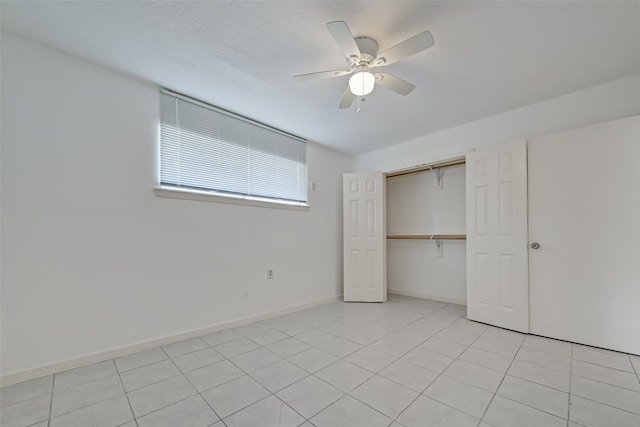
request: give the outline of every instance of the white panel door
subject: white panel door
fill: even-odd
[[[529,329],[527,234],[527,174],[526,141],[522,140],[506,144],[484,148],[467,155],[466,164],[467,232],[467,318],[474,320],[526,333]]]
[[[534,138],[529,143],[529,228],[530,240],[540,244],[539,249],[530,251],[531,333],[640,355],[640,167],[640,116],[628,118]]]
[[[381,173],[352,173],[344,175],[343,183],[344,241],[344,301],[373,302],[383,302],[387,300],[386,277],[386,238],[385,213],[385,179]]]

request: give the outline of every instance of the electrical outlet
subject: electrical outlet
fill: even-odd
[[[267,279],[273,279],[274,277],[274,270],[272,269],[267,269]]]

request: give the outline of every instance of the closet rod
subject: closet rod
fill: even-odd
[[[423,167],[419,167],[414,169],[390,173],[386,174],[386,178],[390,178],[407,175],[426,172],[430,172],[435,170],[464,165],[467,164],[465,160],[455,162],[437,165],[432,165]]]
[[[398,235],[400,234],[395,235],[387,235],[387,239],[415,240],[466,240],[466,235],[438,235],[434,234],[434,235],[427,234],[405,235]]]

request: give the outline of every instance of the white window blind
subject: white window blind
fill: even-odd
[[[306,204],[307,198],[306,143],[276,130],[232,115],[197,101],[164,90],[161,95],[161,153],[160,182],[162,186],[211,192],[223,195],[242,196],[246,198],[266,199],[298,204]]]

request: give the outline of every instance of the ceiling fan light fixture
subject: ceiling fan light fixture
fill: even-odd
[[[349,86],[352,93],[357,96],[363,96],[367,95],[373,91],[375,84],[375,76],[371,73],[367,71],[361,71],[352,75],[349,81]]]

